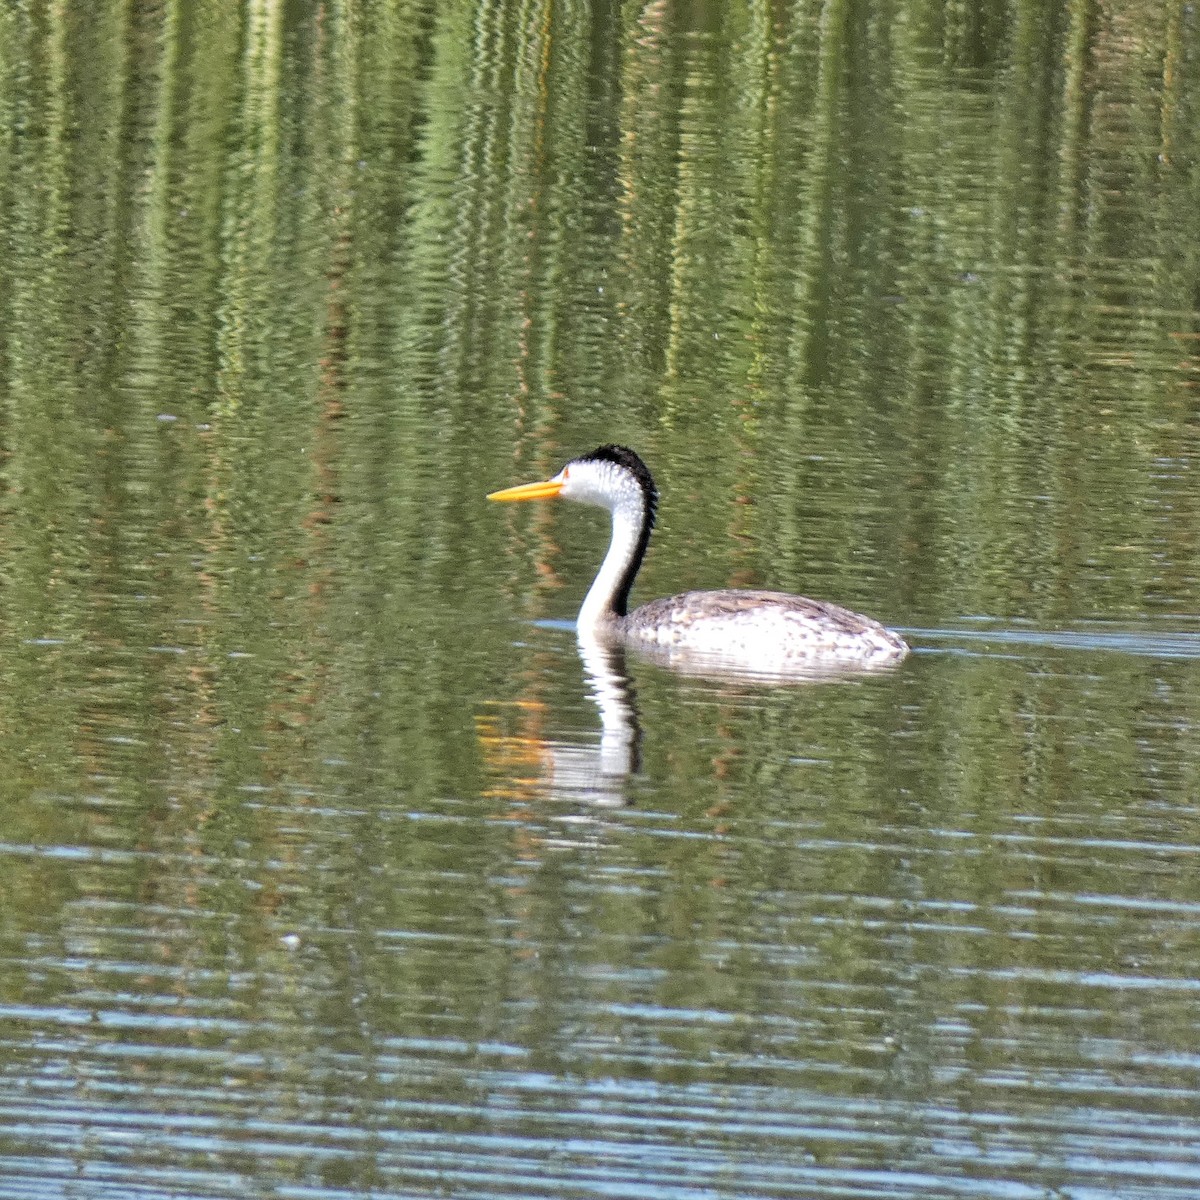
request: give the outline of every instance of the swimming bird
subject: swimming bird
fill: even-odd
[[[772,673],[833,667],[871,668],[898,662],[909,650],[903,639],[876,621],[834,604],[797,595],[763,590],[730,589],[685,592],[628,610],[628,599],[655,524],[658,492],[651,473],[639,455],[625,446],[608,444],[571,461],[549,480],[515,486],[488,494],[488,500],[504,502],[560,498],[598,506],[611,512],[611,545],[577,615],[577,630],[581,639],[625,642],[635,648],[660,649],[713,656],[733,666]]]

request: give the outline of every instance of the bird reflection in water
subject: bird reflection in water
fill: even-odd
[[[499,781],[487,794],[524,803],[540,798],[594,806],[615,807],[629,802],[628,781],[639,769],[641,734],[634,689],[626,665],[627,648],[579,629],[577,643],[587,689],[600,719],[599,741],[572,740],[546,727],[551,708],[545,701],[525,699],[491,706],[492,712],[477,720],[478,736],[490,771]],[[751,671],[718,655],[683,651],[678,648],[639,648],[635,657],[724,693],[851,680],[894,670],[896,664],[862,664],[810,663],[805,670],[795,663],[786,664],[777,672]],[[516,713],[516,731],[506,727],[500,712]]]
[[[544,701],[527,699],[488,706],[493,710],[477,719],[477,733],[489,771],[498,781],[487,793],[513,802],[545,798],[595,806],[615,807],[627,803],[626,782],[638,769],[641,734],[623,648],[580,637],[578,645],[588,692],[600,718],[599,741],[569,740],[547,728],[546,717],[553,712]],[[502,709],[515,715],[516,732],[502,717]]]

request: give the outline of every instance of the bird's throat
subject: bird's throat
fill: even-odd
[[[583,631],[600,630],[619,622],[627,614],[629,594],[644,555],[649,536],[649,528],[644,503],[619,504],[612,512],[612,527],[609,548],[578,615],[577,627]]]

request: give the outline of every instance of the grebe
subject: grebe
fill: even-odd
[[[502,489],[486,497],[495,501],[521,501],[559,497],[608,509],[613,520],[610,547],[578,614],[577,629],[580,637],[626,642],[632,645],[716,656],[729,663],[774,673],[832,666],[869,668],[898,662],[909,650],[904,640],[874,620],[830,603],[790,594],[761,590],[692,591],[652,601],[629,613],[628,598],[655,523],[658,492],[647,466],[635,452],[620,445],[606,445],[571,461],[552,479]]]

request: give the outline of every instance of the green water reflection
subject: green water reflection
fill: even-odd
[[[1196,1090],[1200,601],[1200,19],[1189,4],[733,3],[74,3],[0,5],[0,1075],[0,1196],[420,1195],[1185,1197],[1200,1192]],[[680,676],[633,659],[599,680],[567,629],[605,538],[596,513],[494,510],[482,496],[612,439],[638,446],[664,487],[660,529],[637,594],[755,583],[836,599],[909,630],[918,652],[893,676],[776,690]]]

